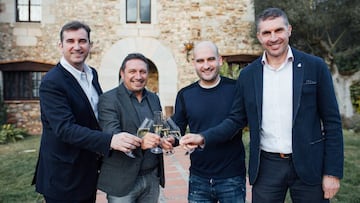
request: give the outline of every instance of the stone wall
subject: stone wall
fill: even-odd
[[[253,6],[250,0],[220,1],[201,0],[189,1],[175,1],[161,0],[158,13],[159,17],[159,24],[160,34],[159,39],[163,40],[165,45],[170,47],[174,54],[176,59],[176,63],[180,66],[178,85],[179,88],[186,86],[197,79],[192,63],[187,62],[183,43],[190,41],[195,43],[202,40],[212,40],[218,47],[221,55],[253,54],[255,55],[259,53],[259,47],[252,44],[253,40],[250,36],[251,30],[251,26],[254,22]]]
[[[252,0],[217,1],[203,0],[163,0],[153,1],[156,8],[154,8],[156,18],[149,28],[152,32],[146,29],[134,31],[121,18],[124,14],[121,5],[125,1],[113,0],[77,0],[75,5],[71,0],[56,1],[50,0],[43,0],[43,21],[39,23],[18,23],[6,16],[15,14],[9,11],[15,10],[13,0],[0,0],[1,9],[0,18],[5,19],[11,22],[0,21],[0,32],[1,36],[0,51],[0,62],[29,60],[52,64],[57,63],[61,54],[57,48],[59,40],[59,31],[62,25],[70,20],[76,19],[88,23],[92,29],[91,38],[94,44],[90,56],[86,62],[96,68],[100,68],[100,63],[105,51],[118,41],[126,37],[154,37],[171,50],[177,64],[180,68],[178,84],[180,88],[194,81],[196,77],[192,64],[187,62],[183,44],[188,41],[197,42],[203,40],[211,40],[217,44],[222,55],[259,54],[261,50],[258,45],[254,45],[250,34],[254,20]]]
[[[19,128],[23,128],[27,130],[27,132],[33,135],[40,135],[42,131],[42,127],[40,118],[40,114],[39,101],[29,100],[25,101],[21,100],[22,101],[6,101],[5,104],[7,107],[7,113],[8,123],[14,124],[15,126]]]
[[[56,64],[61,56],[60,52],[57,48],[59,41],[59,32],[62,25],[71,20],[78,20],[86,22],[92,28],[91,37],[93,47],[87,61],[88,64],[98,69],[107,50],[119,41],[128,38],[150,38],[154,39],[164,46],[173,57],[177,72],[177,80],[175,89],[179,89],[193,82],[197,79],[192,63],[187,61],[184,43],[189,41],[196,43],[203,40],[211,40],[217,44],[221,55],[239,55],[244,54],[257,55],[261,54],[261,47],[253,44],[254,40],[251,36],[251,30],[254,23],[254,12],[252,0],[236,0],[232,1],[222,0],[217,1],[209,0],[152,0],[152,23],[147,25],[131,25],[125,23],[125,0],[77,0],[76,2],[69,0],[42,0],[42,23],[15,23],[15,0],[0,0],[0,63],[23,61],[31,61],[49,64]],[[41,131],[40,124],[38,102],[32,101],[13,101],[9,103],[10,120],[14,122],[18,119],[17,126],[28,128],[31,133],[37,133]],[[171,112],[172,106],[167,105],[167,111]],[[158,77],[164,77],[160,71]]]

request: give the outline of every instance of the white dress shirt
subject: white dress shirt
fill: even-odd
[[[292,68],[293,56],[290,46],[288,49],[287,60],[278,68],[272,68],[266,60],[265,51],[262,58],[263,67],[263,92],[262,115],[260,146],[261,149],[268,152],[281,153],[292,153],[292,138],[293,92],[293,70]]]
[[[60,64],[75,77],[85,93],[91,105],[95,115],[97,119],[98,117],[98,109],[97,107],[99,99],[99,96],[96,90],[93,86],[92,84],[93,76],[92,70],[85,64],[84,65],[84,70],[80,71],[72,66],[66,61],[64,57],[63,56],[60,60]]]

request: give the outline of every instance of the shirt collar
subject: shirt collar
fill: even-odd
[[[82,79],[81,78],[82,71],[80,71],[68,63],[68,62],[63,56],[60,60],[60,64],[68,71],[78,80]],[[84,68],[83,73],[84,71],[86,75],[91,76],[92,74],[92,72],[88,65],[84,64]]]
[[[207,86],[205,85],[201,85],[199,80],[199,83],[198,81],[199,86],[205,89],[210,89],[215,87],[218,86],[221,80],[221,78],[219,74],[218,79],[215,84]]]
[[[123,85],[125,90],[126,90],[127,94],[131,97],[135,97],[135,96],[132,91],[131,91],[128,89],[127,88],[123,83],[120,85]],[[142,97],[143,99],[147,96],[148,92],[145,87],[142,92]]]
[[[288,45],[287,60],[287,62],[293,62],[294,58],[292,51],[290,46]],[[266,56],[266,52],[264,50],[261,61],[263,65],[268,64]]]

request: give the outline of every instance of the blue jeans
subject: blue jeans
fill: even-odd
[[[216,202],[225,203],[245,203],[246,189],[245,183],[246,183],[245,177],[239,176],[223,179],[211,179],[199,177],[200,176],[190,175],[189,180],[189,190],[188,199],[189,203],[218,203]]]
[[[136,182],[132,190],[125,196],[120,197],[108,195],[107,196],[108,203],[157,203],[159,198],[160,190],[158,173],[157,169],[145,175],[137,177]]]

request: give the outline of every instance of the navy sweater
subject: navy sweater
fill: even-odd
[[[196,82],[180,90],[177,95],[175,107],[175,113],[173,116],[174,121],[180,126],[182,135],[186,132],[187,125],[191,133],[198,133],[215,126],[225,119],[230,111],[234,97],[236,81],[222,76],[220,83],[215,87],[208,89],[203,88]],[[235,135],[231,141],[211,146],[207,146],[203,149],[194,151],[190,156],[191,160],[190,173],[201,177],[219,179],[237,176],[245,176],[245,155],[244,146],[242,142],[241,130],[237,135]]]

